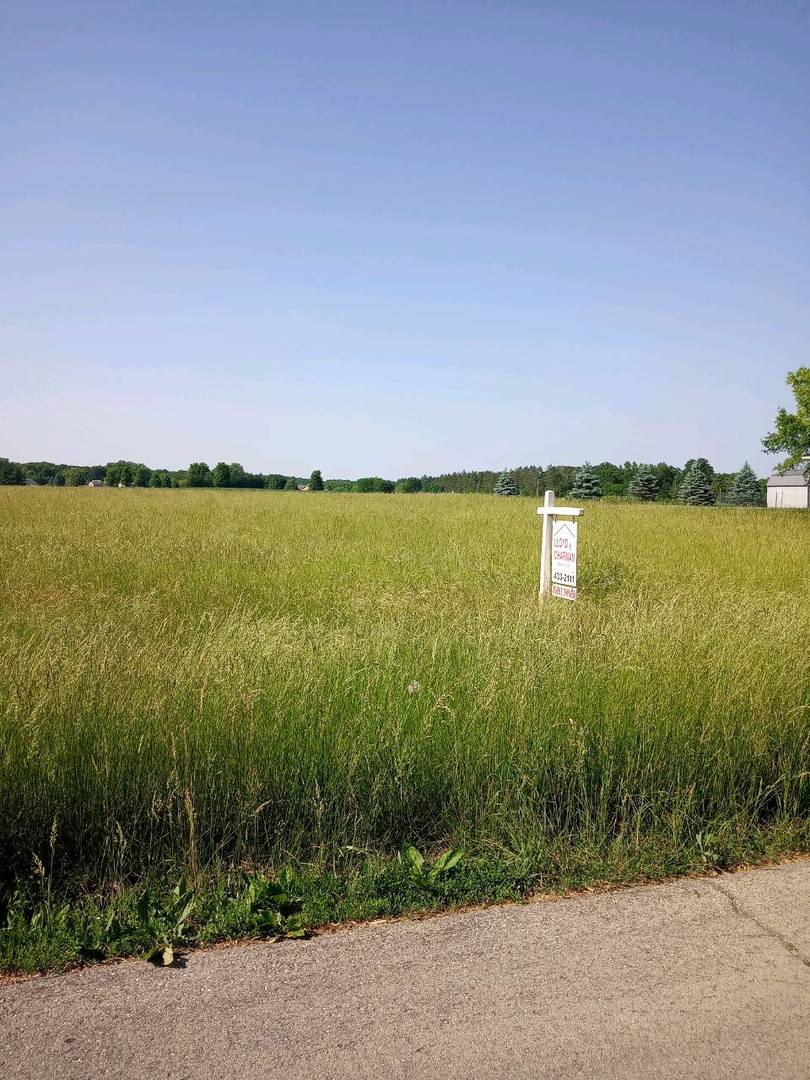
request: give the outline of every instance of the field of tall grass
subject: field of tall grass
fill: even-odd
[[[810,849],[810,515],[790,512],[623,504],[589,505],[580,527],[580,600],[537,599],[540,528],[534,501],[484,496],[397,496],[320,493],[0,488],[0,869],[9,919],[0,961],[8,967],[53,966],[76,957],[54,946],[26,955],[37,903],[97,906],[145,882],[219,883],[236,873],[286,874],[311,922],[606,880],[623,880]],[[400,854],[406,844],[430,855],[453,848],[465,854],[445,885],[415,891]]]

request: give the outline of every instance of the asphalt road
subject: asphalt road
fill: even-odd
[[[416,1078],[612,1078],[797,1078],[810,1078],[810,860],[783,866],[563,900],[495,908],[411,922],[379,923],[298,942],[247,945],[192,953],[184,970],[158,970],[137,961],[0,986],[0,1078],[185,1078]]]

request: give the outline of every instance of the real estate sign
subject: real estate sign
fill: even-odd
[[[569,600],[576,600],[577,592],[577,522],[573,521],[554,519],[552,526],[551,582],[551,592],[553,596]]]

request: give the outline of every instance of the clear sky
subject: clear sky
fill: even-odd
[[[0,455],[85,464],[127,458],[178,468],[193,460],[240,460],[248,470],[397,477],[467,467],[707,457],[720,469],[771,466],[758,445],[780,404],[791,403],[784,374],[810,358],[810,4],[804,0],[627,2],[420,0],[100,3],[5,2],[0,21]]]

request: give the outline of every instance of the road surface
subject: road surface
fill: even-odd
[[[810,860],[776,867],[522,906],[505,906],[408,922],[381,923],[323,935],[306,942],[261,943],[190,953],[185,969],[156,969],[137,961],[0,985],[0,1077],[43,1080],[275,1078],[313,1080],[324,1078],[461,1078],[465,1080],[562,1078],[783,1078],[810,1078]]]

